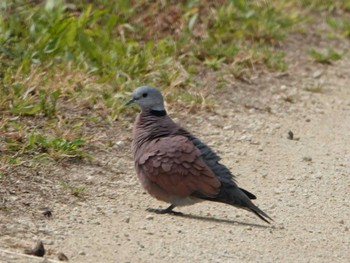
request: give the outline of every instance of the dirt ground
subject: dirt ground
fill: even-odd
[[[108,127],[101,135],[101,140],[107,138],[115,140],[114,148],[95,153],[95,161],[91,163],[74,163],[64,166],[48,167],[46,172],[39,172],[26,188],[21,187],[21,181],[30,175],[13,176],[7,179],[6,187],[0,190],[1,206],[14,209],[0,209],[0,248],[20,253],[27,247],[33,246],[37,240],[42,240],[48,252],[47,257],[55,260],[58,252],[62,252],[73,262],[350,262],[350,96],[350,54],[332,65],[324,65],[313,62],[307,54],[307,45],[301,44],[299,36],[291,36],[282,49],[286,49],[289,68],[286,74],[261,72],[252,77],[251,83],[236,81],[209,97],[218,102],[213,112],[198,112],[193,114],[169,111],[170,115],[215,149],[237,177],[239,185],[257,195],[256,204],[275,220],[270,226],[251,213],[221,204],[206,202],[178,209],[185,216],[157,215],[144,210],[149,207],[163,207],[167,205],[153,199],[142,190],[135,175],[130,149],[132,123],[127,127]],[[87,192],[80,197],[62,194],[62,180],[87,186]],[[52,211],[52,217],[48,218],[41,215],[46,206]],[[349,42],[340,41],[335,44],[345,48]],[[293,132],[294,140],[287,139],[289,130]]]

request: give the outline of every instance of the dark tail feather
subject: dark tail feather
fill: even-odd
[[[233,191],[231,189],[230,194],[230,198],[228,203],[232,204],[233,205],[247,210],[254,213],[254,214],[267,223],[270,224],[270,221],[273,221],[273,219],[255,205],[253,203],[250,199],[256,199],[256,196],[253,194],[244,189],[240,188],[237,189]]]
[[[257,216],[262,220],[269,224],[271,223],[269,222],[274,220],[273,219],[255,205],[253,203],[250,199],[256,199],[255,195],[254,195],[249,192],[245,190],[240,188],[237,188],[234,190],[229,191],[229,198],[224,201],[224,202],[244,209],[249,211],[253,213]]]
[[[252,212],[261,219],[267,223],[270,224],[270,223],[267,219],[271,220],[272,221],[274,220],[270,217],[264,212],[256,206],[254,205],[247,207],[247,211],[248,210]]]
[[[233,188],[231,184],[226,187],[223,184],[218,195],[213,197],[214,196],[207,196],[199,192],[195,192],[191,195],[204,200],[208,200],[216,202],[220,202],[232,205],[236,207],[244,209],[254,213],[254,214],[267,223],[270,224],[269,220],[274,221],[268,215],[256,206],[254,205],[250,199],[256,199],[256,196],[246,190],[237,187]]]
[[[256,196],[248,191],[244,189],[240,188],[239,189],[246,194],[249,198],[249,199],[253,200],[256,199]]]

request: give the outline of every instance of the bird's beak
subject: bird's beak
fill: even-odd
[[[127,106],[135,102],[135,100],[133,97],[132,99],[125,103],[124,105]]]

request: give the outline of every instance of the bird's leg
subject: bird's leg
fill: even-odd
[[[167,214],[180,215],[184,215],[180,212],[173,211],[173,210],[176,206],[172,204],[167,208],[163,209],[148,208],[147,211],[152,212],[159,214]]]

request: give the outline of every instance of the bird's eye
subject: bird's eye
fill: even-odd
[[[148,96],[148,94],[147,93],[143,93],[142,95],[144,98]]]

